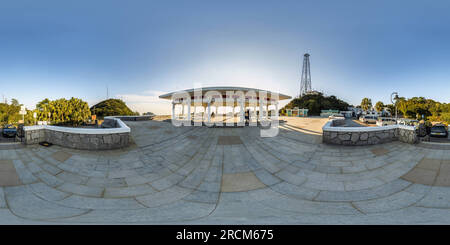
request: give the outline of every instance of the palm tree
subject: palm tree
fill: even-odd
[[[381,112],[383,110],[384,106],[383,102],[379,101],[375,104],[375,109],[377,112]]]
[[[361,108],[366,111],[367,111],[372,108],[372,104],[371,99],[367,98],[363,98],[361,102]]]

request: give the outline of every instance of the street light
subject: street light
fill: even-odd
[[[396,124],[397,122],[397,105],[396,103],[399,97],[398,98],[398,94],[397,92],[393,92],[391,95],[391,103],[395,105],[395,114]],[[395,104],[394,102],[395,99]],[[395,98],[394,96],[395,94]]]

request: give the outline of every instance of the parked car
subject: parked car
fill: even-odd
[[[443,124],[437,124],[431,127],[430,136],[435,137],[448,137],[448,132],[446,126]]]
[[[5,137],[15,137],[17,133],[17,129],[14,125],[8,124],[4,126],[2,130],[2,135]]]
[[[378,118],[377,116],[371,115],[365,115],[361,117],[360,116],[360,121],[364,123],[376,123],[376,122]]]
[[[376,125],[379,126],[395,125],[396,123],[396,119],[394,118],[383,117],[379,117],[376,122]]]
[[[397,120],[397,124],[402,125],[413,126],[417,126],[419,125],[419,121],[418,120],[410,119],[406,119],[402,118]]]

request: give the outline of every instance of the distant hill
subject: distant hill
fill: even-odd
[[[102,118],[106,116],[133,115],[139,115],[139,113],[138,112],[134,112],[129,108],[127,106],[122,100],[118,99],[109,99],[100,102],[90,108],[91,112],[92,115],[96,114],[98,118]]]

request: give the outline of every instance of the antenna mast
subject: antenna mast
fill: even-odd
[[[301,80],[299,97],[304,95],[311,91],[311,82],[310,63],[309,58],[310,54],[309,53],[305,53],[304,55],[303,62],[302,73]]]

